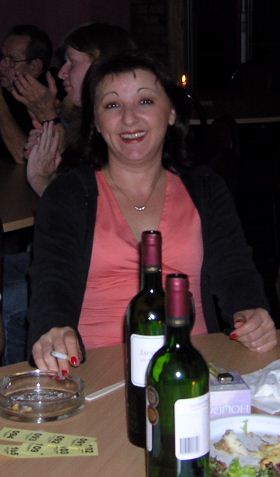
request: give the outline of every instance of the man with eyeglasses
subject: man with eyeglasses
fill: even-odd
[[[28,133],[32,126],[31,118],[26,108],[23,104],[16,100],[12,93],[15,91],[15,81],[18,75],[23,74],[28,74],[40,82],[46,82],[46,73],[49,67],[52,55],[52,44],[50,39],[46,33],[35,25],[18,25],[11,28],[6,35],[1,48],[0,62],[0,161],[12,157],[16,163],[20,164],[24,162],[23,152]]]
[[[15,162],[22,165],[25,161],[23,155],[24,147],[29,131],[33,126],[31,118],[25,105],[18,101],[15,97],[15,82],[18,75],[28,75],[33,78],[38,86],[46,82],[46,76],[52,56],[52,44],[47,34],[35,25],[18,25],[11,28],[7,33],[0,49],[0,162]],[[5,247],[3,251],[3,277],[2,312],[5,340],[4,356],[2,358],[2,365],[20,361],[25,359],[26,327],[26,314],[28,294],[26,274],[30,261],[30,254],[27,247],[31,240],[29,229],[24,230],[17,231],[17,235],[5,238]]]

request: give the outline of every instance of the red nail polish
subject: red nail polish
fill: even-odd
[[[64,369],[62,369],[61,373],[62,371],[62,376],[65,377],[68,375],[68,370]]]
[[[238,338],[238,337],[237,333],[233,332],[229,335],[229,336],[231,340],[237,340]]]
[[[78,362],[78,360],[76,356],[72,356],[70,359],[70,361],[73,366],[77,366]]]

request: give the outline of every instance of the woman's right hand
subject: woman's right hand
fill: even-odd
[[[70,369],[70,365],[75,367],[79,366],[82,359],[82,353],[80,347],[78,338],[75,330],[70,327],[55,327],[50,329],[47,333],[43,334],[37,342],[33,345],[32,352],[35,363],[39,370],[60,372],[64,377],[68,374]],[[56,359],[51,354],[52,351],[56,351],[67,355],[69,359]]]
[[[47,186],[51,181],[55,175],[56,170],[61,161],[61,156],[59,152],[59,141],[60,139],[58,131],[52,122],[44,124],[40,133],[32,132],[30,139],[29,145],[31,149],[28,155],[27,168],[27,178],[30,184],[40,197]],[[34,144],[31,146],[31,142]]]

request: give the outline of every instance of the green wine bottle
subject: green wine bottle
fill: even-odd
[[[141,248],[142,274],[141,272],[142,283],[141,290],[132,300],[129,305],[126,320],[126,392],[128,437],[130,442],[141,447],[146,447],[146,403],[145,398],[146,372],[149,361],[153,355],[164,344],[165,324],[164,291],[162,285],[161,256],[161,235],[159,231],[145,231],[142,235]]]
[[[146,455],[147,477],[203,477],[208,476],[209,446],[210,439],[209,410],[209,374],[208,367],[202,356],[192,345],[190,338],[190,316],[192,312],[191,302],[188,290],[188,280],[186,275],[180,274],[172,274],[167,276],[166,285],[166,338],[165,345],[154,355],[149,364],[147,371],[146,401],[147,405],[147,434]]]

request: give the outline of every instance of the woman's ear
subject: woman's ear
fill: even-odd
[[[169,120],[168,122],[170,126],[174,125],[176,120],[176,113],[174,108],[172,108],[170,113]]]

